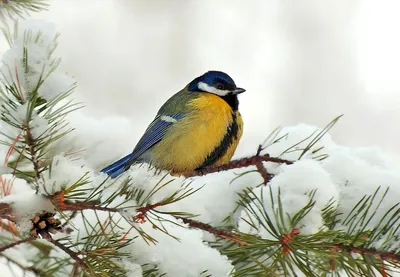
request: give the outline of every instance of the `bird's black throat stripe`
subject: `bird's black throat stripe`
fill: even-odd
[[[239,129],[236,119],[236,113],[232,111],[232,123],[228,126],[227,131],[221,142],[207,157],[201,166],[198,167],[197,170],[212,165],[217,161],[223,156],[225,155],[229,147],[232,143],[233,139],[237,139],[238,131],[238,127]]]
[[[237,111],[238,109],[239,103],[237,95],[227,95],[225,96],[219,96],[228,104],[229,104],[233,111]]]

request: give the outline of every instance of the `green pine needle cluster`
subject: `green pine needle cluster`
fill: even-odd
[[[251,235],[238,232],[242,243],[238,245],[234,243],[220,243],[216,245],[222,253],[228,256],[235,265],[236,269],[232,276],[296,276],[301,272],[306,276],[377,276],[381,275],[390,276],[395,272],[399,272],[400,262],[400,249],[396,248],[400,226],[400,208],[398,204],[388,209],[377,225],[367,230],[367,225],[374,217],[377,210],[388,192],[388,188],[380,195],[381,188],[377,189],[373,195],[365,196],[355,205],[350,214],[339,219],[332,202],[328,203],[323,210],[323,217],[326,225],[316,233],[311,235],[303,234],[298,230],[300,221],[309,213],[315,204],[315,190],[309,194],[309,202],[295,214],[291,216],[284,212],[286,207],[282,206],[280,192],[275,196],[270,189],[270,195],[256,196],[250,188],[241,194],[240,204],[244,210],[254,220],[248,221],[242,218],[257,234],[261,229],[272,238],[266,239],[255,235]],[[264,206],[266,202],[270,204],[274,213],[268,212]],[[291,238],[285,243],[285,238]]]

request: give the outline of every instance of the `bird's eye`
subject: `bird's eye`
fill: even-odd
[[[224,88],[223,84],[217,84],[216,87],[217,89],[221,90],[225,89]]]

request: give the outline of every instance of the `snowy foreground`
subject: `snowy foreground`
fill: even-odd
[[[400,187],[400,170],[391,159],[376,148],[353,148],[336,145],[328,134],[313,148],[325,147],[323,152],[330,156],[321,162],[306,157],[292,165],[276,165],[268,162],[267,169],[276,175],[269,184],[275,192],[280,187],[285,212],[295,213],[307,203],[309,199],[307,195],[311,190],[316,189],[316,205],[306,218],[300,223],[301,233],[313,233],[322,227],[321,209],[331,200],[336,200],[339,209],[345,216],[364,194],[373,194],[378,186],[390,187],[390,191],[377,211],[376,218],[381,218],[382,214],[398,202]],[[147,222],[140,226],[160,242],[155,245],[149,245],[139,238],[126,249],[134,254],[135,260],[126,260],[124,265],[131,270],[131,276],[141,276],[140,264],[150,263],[159,265],[161,271],[166,272],[168,276],[198,276],[206,269],[214,276],[225,276],[232,270],[232,266],[227,258],[202,241],[213,239],[199,230],[185,229],[166,222],[166,227],[171,235],[181,238],[180,242],[152,228],[152,225]],[[176,191],[185,183],[194,188],[204,187],[190,197],[165,207],[169,211],[182,211],[200,215],[195,219],[216,226],[223,225],[222,221],[235,209],[238,198],[237,193],[242,191],[246,186],[255,187],[263,181],[257,172],[248,173],[236,179],[237,175],[255,168],[245,168],[188,179],[167,176],[162,182],[172,181],[149,201],[153,203]],[[60,156],[52,175],[52,181],[63,183],[77,179],[84,173],[90,171],[95,184],[106,177],[97,172],[99,165],[118,157],[112,155],[104,156],[102,161],[92,158],[99,156],[99,152],[87,152],[82,155],[81,159],[73,161]],[[85,126],[87,122],[92,122],[96,129],[108,134],[109,121],[99,122],[81,115],[74,118],[72,124],[76,123],[77,130],[67,143],[75,145],[76,149],[97,144],[101,136],[93,136],[91,128],[78,128]],[[288,133],[287,138],[269,147],[266,151],[272,156],[277,155],[307,137],[318,128],[302,124],[294,127],[283,128],[282,134]],[[144,167],[132,169],[126,173],[131,175],[136,186],[149,191],[164,175],[155,176]],[[38,207],[34,193],[23,181],[16,181],[10,197],[23,197],[27,208]],[[13,255],[17,259],[23,261],[29,258],[31,254],[25,245],[5,252]],[[234,215],[240,231],[255,233],[241,218],[241,213]],[[292,152],[281,157],[289,160],[298,158],[298,152]],[[263,189],[266,196],[269,192],[266,187],[258,187],[253,190],[258,196]],[[73,237],[83,237],[84,229],[80,227],[80,232],[73,232]],[[260,229],[259,235],[268,239],[269,234]],[[378,221],[373,220],[369,224],[372,228]],[[265,205],[267,210],[272,208],[266,200]],[[79,227],[81,222],[75,220],[74,224]],[[4,266],[3,272],[8,270],[8,266]],[[137,235],[133,230],[130,235]],[[57,237],[64,236],[59,233]],[[177,221],[171,217],[171,221]],[[129,229],[128,223],[125,228]]]
[[[241,209],[237,209],[238,194],[249,186],[257,196],[270,195],[269,187],[275,196],[279,188],[285,213],[294,214],[306,205],[311,191],[316,190],[315,198],[316,203],[312,210],[299,224],[300,232],[304,234],[312,234],[324,228],[320,210],[333,200],[339,212],[346,216],[363,195],[372,195],[380,185],[380,195],[389,187],[389,192],[376,209],[376,215],[367,225],[371,228],[375,226],[386,211],[399,202],[400,192],[400,168],[396,162],[376,148],[360,148],[337,145],[328,133],[298,161],[291,165],[265,163],[266,169],[275,176],[267,186],[259,186],[263,180],[254,167],[243,168],[186,179],[168,175],[164,172],[156,175],[145,167],[133,167],[116,181],[105,188],[102,197],[103,201],[120,188],[123,178],[130,174],[133,186],[150,192],[157,183],[168,184],[152,196],[146,203],[156,203],[180,189],[201,188],[196,193],[175,203],[159,207],[160,211],[185,212],[198,215],[195,219],[213,226],[236,225],[241,232],[256,234],[264,238],[270,238],[270,234],[263,228],[252,229],[246,222],[250,219]],[[87,188],[97,188],[107,177],[98,170],[103,166],[125,154],[133,148],[135,143],[130,138],[142,130],[134,130],[134,123],[122,118],[107,118],[100,120],[88,117],[83,110],[69,114],[67,119],[75,130],[53,145],[52,171],[43,173],[43,182],[38,191],[49,196],[74,183],[87,173],[88,181]],[[163,216],[170,221],[163,223],[170,236],[156,230],[150,222],[136,223],[141,229],[157,240],[158,244],[148,244],[140,236],[122,250],[132,255],[121,261],[131,276],[142,276],[142,264],[152,264],[169,276],[200,276],[206,269],[208,274],[217,277],[227,276],[234,269],[228,258],[209,246],[207,242],[214,241],[214,237],[199,230],[185,228],[182,222],[169,215]],[[32,219],[37,212],[51,209],[50,203],[37,195],[35,190],[22,179],[15,178],[11,191],[0,197],[0,203],[11,204],[16,213],[19,228],[22,234],[29,231]],[[298,160],[302,149],[315,137],[317,127],[301,124],[296,126],[282,128],[276,137],[283,136],[279,141],[268,146],[263,153],[289,160]],[[58,73],[52,73],[54,77],[47,80],[39,93],[44,99],[52,99],[56,90],[64,91],[74,83]],[[22,265],[28,266],[38,252],[26,243],[2,252]],[[124,218],[135,216],[136,209],[128,209],[122,214],[115,213],[112,220],[120,222],[121,233],[127,233],[127,238],[133,238],[139,235]],[[56,233],[55,238],[69,237],[72,242],[86,236],[86,230],[80,216],[70,222],[74,228],[70,234]],[[52,48],[50,39],[47,44],[35,45],[30,53],[32,57],[29,61],[38,66]],[[0,257],[0,276],[24,276],[17,267]],[[49,123],[39,115],[34,114],[32,119],[33,133],[35,137],[46,131]],[[17,42],[14,48],[2,58],[5,63],[21,60],[20,54],[21,50]],[[107,220],[108,212],[97,212],[97,219],[92,211],[84,211],[86,218],[94,222]],[[28,90],[37,80],[35,74],[30,74],[21,84]],[[272,213],[277,207],[272,206],[269,197],[264,197],[265,210]],[[22,104],[14,115],[19,120],[23,120],[26,108]],[[3,130],[12,137],[17,137],[17,131],[3,125]],[[254,154],[259,142],[247,146],[249,156]],[[69,258],[65,252],[54,250],[53,257]],[[1,146],[0,158],[5,160],[9,147]],[[2,183],[13,178],[11,174],[2,174]],[[125,199],[117,198],[111,203],[115,206]],[[62,268],[66,276],[73,268]],[[315,159],[323,154],[328,156],[324,160]],[[3,236],[11,235],[5,230],[0,230]],[[129,205],[138,206],[132,198]],[[9,79],[14,80],[15,76],[10,72]],[[5,168],[1,173],[8,173]],[[225,221],[230,216],[231,222]],[[21,70],[20,76],[25,76]],[[399,246],[393,245],[393,250]],[[259,128],[264,131],[265,126]]]

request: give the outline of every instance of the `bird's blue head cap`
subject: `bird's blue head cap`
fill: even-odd
[[[245,89],[241,88],[238,88],[232,78],[227,74],[223,72],[219,71],[209,71],[204,74],[194,79],[188,86],[188,92],[194,92],[198,91],[212,93],[223,97],[231,95],[236,95],[245,92]]]

